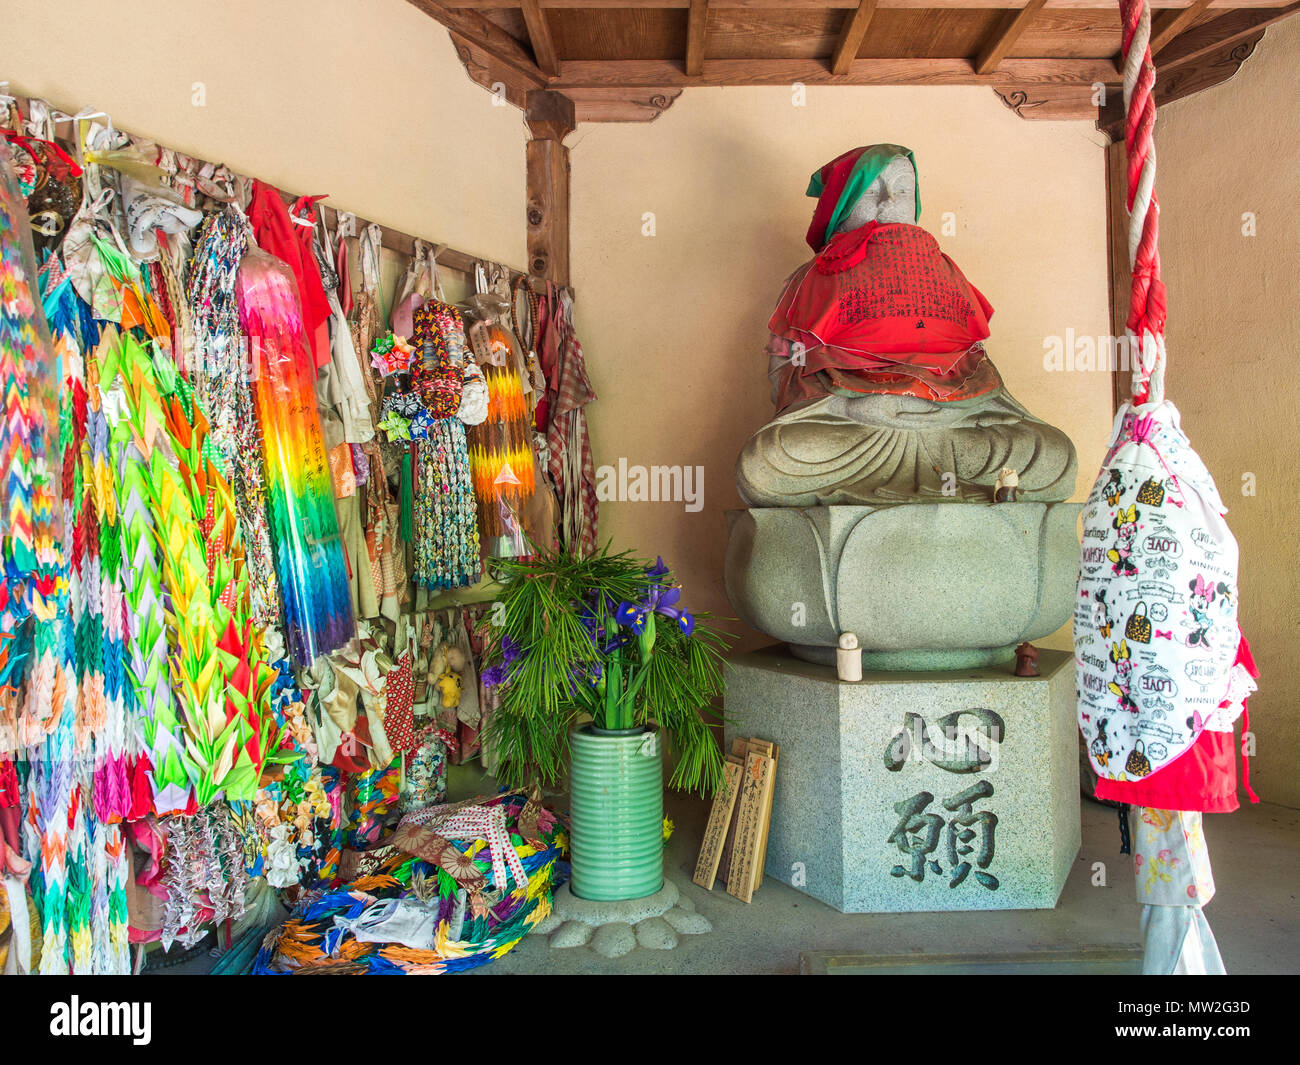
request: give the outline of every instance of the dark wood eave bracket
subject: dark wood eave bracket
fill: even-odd
[[[856,59],[882,0],[409,0],[414,6],[446,26],[470,78],[524,109],[529,91],[561,92],[574,102],[575,122],[652,121],[671,105],[685,87],[739,85],[989,85],[1008,108],[1024,119],[1095,119],[1099,127],[1112,133],[1114,101],[1120,90],[1118,55],[1108,59],[1008,58],[1019,38],[1042,9],[1064,0],[1022,0],[1022,6],[1008,9],[973,59]],[[1269,25],[1300,10],[1300,1],[1283,6],[1235,8],[1201,22],[1213,0],[1193,0],[1183,8],[1162,8],[1155,13],[1152,41],[1158,64],[1157,99],[1160,105],[1228,80],[1249,56]],[[688,23],[685,53],[680,60],[565,61],[559,57],[542,9],[558,5],[598,8],[603,4],[624,7],[686,8]],[[706,33],[710,2],[719,7],[779,7],[816,5],[844,9],[843,22],[830,59],[708,59]],[[527,47],[481,12],[493,6],[511,6],[521,11],[529,38]],[[1067,0],[1068,6],[1103,6],[1113,0]],[[961,5],[962,0],[935,0],[934,7]]]

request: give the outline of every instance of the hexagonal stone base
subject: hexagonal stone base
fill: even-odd
[[[726,688],[727,735],[762,738],[781,745],[765,872],[845,912],[949,911],[1054,907],[1081,841],[1073,661],[1066,652],[1042,650],[1038,678],[1017,678],[1005,667],[948,672],[866,673],[862,682],[840,683],[833,669],[796,660],[782,647],[731,657]]]

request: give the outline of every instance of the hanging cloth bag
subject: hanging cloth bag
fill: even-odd
[[[1103,468],[1085,505],[1079,594],[1074,622],[1079,722],[1098,776],[1112,780],[1132,780],[1155,774],[1189,750],[1228,694],[1240,639],[1237,617],[1238,546],[1224,519],[1226,509],[1208,471],[1184,435],[1176,406],[1165,401],[1120,408]],[[1127,619],[1122,633],[1110,629],[1109,617]]]

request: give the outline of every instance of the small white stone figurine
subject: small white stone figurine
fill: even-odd
[[[838,639],[837,658],[837,671],[838,679],[842,681],[862,681],[862,669],[861,652],[856,634],[849,632],[841,633]]]
[[[995,502],[1016,502],[1018,495],[1018,472],[1011,468],[1003,468],[996,479],[995,488]]]

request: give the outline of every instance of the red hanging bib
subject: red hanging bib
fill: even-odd
[[[811,349],[821,345],[837,351],[837,365],[829,368],[868,370],[903,365],[941,374],[952,372],[972,346],[987,338],[993,308],[940,249],[933,236],[916,225],[872,223],[834,238],[812,262],[804,265],[792,277],[769,323],[770,332]]]

